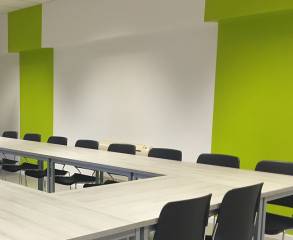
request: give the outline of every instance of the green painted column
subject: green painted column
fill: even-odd
[[[39,49],[20,52],[20,127],[22,138],[24,134],[29,132],[42,134],[43,141],[46,141],[53,133],[53,49]]]
[[[36,6],[8,13],[8,48],[9,52],[17,52],[35,49],[41,49],[42,25],[42,8],[41,4]]]
[[[32,7],[12,12],[8,14],[8,46],[9,52],[19,52],[20,58],[20,124],[21,138],[26,133],[38,133],[42,135],[42,140],[46,141],[49,136],[53,135],[53,86],[54,78],[53,49],[42,49],[42,4]]]
[[[293,0],[206,0],[205,15],[205,21],[220,21],[226,19],[252,15],[256,15],[266,13],[270,13],[278,11],[291,10],[293,9]]]

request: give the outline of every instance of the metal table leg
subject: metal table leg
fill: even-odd
[[[264,240],[265,229],[266,213],[266,201],[263,197],[260,202],[258,213],[258,216],[256,224],[256,230],[255,234],[254,239],[259,240]]]
[[[38,190],[43,191],[44,190],[43,185],[44,187],[44,179],[43,178],[39,178],[38,181]],[[43,170],[43,161],[39,160],[38,161],[38,168],[39,170]]]
[[[135,240],[148,240],[150,231],[150,228],[148,227],[143,227],[139,229],[136,229],[135,234]]]
[[[47,175],[48,183],[47,185],[48,193],[54,193],[55,191],[55,162],[50,159],[48,160]]]

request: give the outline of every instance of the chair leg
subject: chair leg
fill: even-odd
[[[19,184],[22,184],[22,180],[21,177],[22,179],[21,172],[22,171],[19,171]]]
[[[285,240],[285,233],[286,235],[285,230],[282,235],[282,240]]]
[[[72,190],[72,186],[70,184],[70,190]]]
[[[25,186],[28,186],[27,180],[27,176],[25,174]]]
[[[43,191],[45,191],[46,193],[47,187],[47,183],[45,179],[43,181]]]
[[[77,189],[77,184],[75,184],[75,189]]]

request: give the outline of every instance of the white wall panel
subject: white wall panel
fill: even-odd
[[[0,105],[0,111],[1,115],[0,120],[0,134],[6,130],[19,130],[19,71],[18,54],[9,54],[0,56],[0,94],[1,98]]]
[[[181,30],[148,35],[134,36],[127,38],[117,38],[109,40],[98,41],[81,46],[55,49],[55,134],[68,136],[72,140],[83,138],[104,139],[112,141],[146,144],[151,146],[179,148],[183,150],[185,160],[194,161],[196,154],[210,151],[212,123],[215,58],[216,32],[212,29],[200,32],[193,29],[183,29]]]
[[[55,134],[68,136],[72,144],[78,138],[87,138],[174,148],[182,149],[186,161],[194,161],[197,154],[210,151],[211,143],[213,103],[217,34],[217,25],[203,23],[204,7],[204,0],[59,0],[44,4],[43,13],[43,46],[55,48],[55,76],[54,127]]]
[[[7,14],[0,14],[0,55],[3,55],[8,53],[8,25]]]
[[[170,29],[192,27],[196,29],[205,29],[206,25],[203,21],[204,15],[204,0],[59,0],[46,3],[43,6],[43,43],[45,47],[52,47],[73,45],[82,43],[86,43],[101,39],[107,39],[123,37],[130,37],[134,35],[163,31]]]

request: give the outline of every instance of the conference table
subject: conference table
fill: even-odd
[[[21,239],[40,240],[72,239],[87,240],[112,240],[132,236],[137,240],[147,240],[150,232],[157,222],[161,210],[166,203],[179,200],[194,198],[213,193],[210,212],[212,216],[217,211],[225,194],[231,189],[260,183],[264,183],[258,215],[255,239],[263,240],[265,224],[265,210],[268,201],[291,195],[293,195],[293,177],[289,176],[191,163],[172,161],[162,159],[116,153],[43,143],[4,138],[0,138],[0,152],[28,157],[47,162],[48,193],[28,188],[21,185],[0,181],[0,239],[7,240]],[[59,192],[55,193],[54,170],[56,164],[65,164],[97,171],[103,171],[128,176],[130,181],[121,183],[90,188]]]

